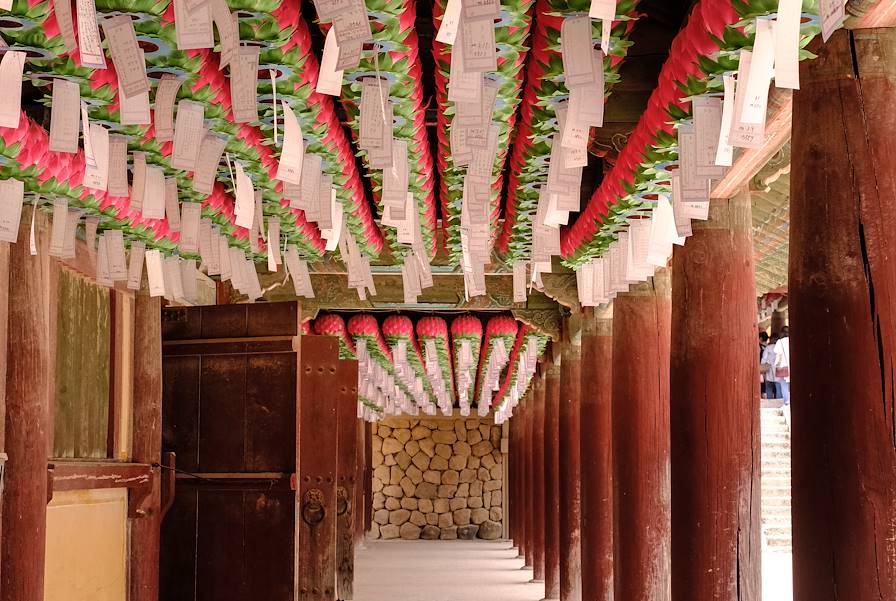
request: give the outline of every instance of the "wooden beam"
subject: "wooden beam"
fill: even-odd
[[[793,95],[791,91],[779,88],[772,88],[769,98],[769,110],[766,123],[765,144],[759,149],[740,149],[737,154],[733,165],[728,171],[724,178],[717,183],[711,194],[711,198],[729,198],[735,195],[738,191],[747,186],[752,179],[773,156],[781,150],[790,138],[793,107]]]
[[[161,465],[162,431],[162,353],[161,330],[161,299],[149,297],[145,292],[136,296],[134,307],[133,378],[133,405],[132,460],[153,465]],[[153,467],[151,489],[143,517],[132,522],[130,554],[131,574],[129,583],[130,591],[130,601],[159,601],[159,560],[161,517],[161,467]]]
[[[3,538],[0,542],[0,563],[3,567],[0,594],[1,601],[43,601],[46,528],[48,409],[51,399],[44,379],[52,369],[50,365],[44,297],[47,292],[40,256],[31,256],[29,246],[30,222],[23,218],[18,237],[20,242],[9,247],[8,322],[6,385],[5,447],[10,459],[6,463],[2,519]]]

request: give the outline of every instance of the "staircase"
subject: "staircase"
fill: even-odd
[[[790,553],[792,546],[791,513],[791,465],[790,430],[778,401],[763,401],[761,412],[761,427],[762,487],[761,494],[763,534],[768,550],[776,552]]]

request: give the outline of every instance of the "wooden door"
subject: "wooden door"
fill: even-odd
[[[160,592],[161,601],[223,601],[253,599],[272,601],[294,601],[295,496],[290,486],[296,458],[296,410],[297,370],[293,339],[297,335],[298,308],[295,303],[268,304],[166,309],[163,315],[163,451],[176,453],[177,473],[175,500],[162,525]]]

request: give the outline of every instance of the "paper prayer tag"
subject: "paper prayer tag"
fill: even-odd
[[[0,127],[15,128],[19,126],[21,115],[22,79],[26,55],[23,51],[6,50],[3,54],[0,64]]]
[[[0,241],[13,243],[17,241],[24,199],[24,182],[14,179],[0,180]]]
[[[251,123],[259,120],[257,100],[257,83],[260,46],[239,46],[235,54],[230,73],[230,84],[233,119],[235,123]]]
[[[593,84],[595,80],[593,57],[592,26],[590,17],[586,16],[565,17],[561,26],[561,51],[566,87],[571,89],[577,86]]]
[[[121,87],[120,88],[126,98],[131,98],[149,91],[149,84],[146,74],[143,53],[138,45],[132,18],[127,14],[120,14],[103,20],[103,30]],[[79,27],[82,22],[79,15]]]
[[[456,38],[462,11],[462,0],[448,0],[436,37],[436,41],[449,45],[453,45]]]
[[[192,2],[188,0],[173,0],[175,17],[174,21],[177,47],[180,50],[214,48],[214,43],[212,10],[209,2]]]
[[[175,102],[178,91],[183,83],[183,79],[172,74],[165,73],[160,79],[156,89],[154,101],[153,113],[155,137],[160,142],[172,141],[175,133],[173,115]]]
[[[208,195],[212,194],[214,185],[217,178],[218,169],[226,144],[226,140],[207,132],[202,140],[196,166],[193,172],[192,185],[192,190],[199,193]]]
[[[78,152],[78,147],[80,127],[80,95],[79,86],[76,82],[57,77],[53,82],[51,117],[49,144],[50,151],[74,154]]]
[[[102,47],[94,0],[76,0],[77,21],[79,25],[77,35],[81,66],[97,69],[106,69],[105,56]]]
[[[190,171],[195,170],[204,136],[204,104],[188,100],[181,100],[178,105],[174,137],[170,162],[172,168]]]

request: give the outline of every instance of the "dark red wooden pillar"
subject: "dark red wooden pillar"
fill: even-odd
[[[612,441],[613,324],[611,306],[597,309],[586,308],[583,315],[582,332],[580,433],[582,530],[581,536],[582,582],[582,601],[613,601],[614,574],[614,487]]]
[[[3,493],[2,530],[3,536],[0,542],[0,563],[2,570],[0,597],[3,601],[43,601],[47,490],[47,453],[49,390],[43,383],[50,368],[44,297],[46,290],[40,256],[31,256],[28,242],[30,226],[24,218],[19,233],[20,242],[9,246],[8,288],[8,326],[6,375],[5,450],[9,457],[5,467],[5,488]]]
[[[355,488],[354,492],[355,506],[353,514],[354,520],[354,544],[356,548],[363,544],[364,534],[364,518],[366,511],[367,503],[364,491],[364,476],[366,468],[365,459],[366,456],[365,449],[368,442],[366,438],[366,422],[360,419],[354,419],[356,440],[355,453]]]
[[[622,600],[668,601],[670,597],[670,565],[671,527],[669,445],[669,365],[671,306],[669,273],[660,269],[649,282],[633,286],[630,292],[618,296],[614,301],[613,338],[613,428],[616,514],[615,549],[615,598]]]
[[[575,314],[565,323],[562,355],[560,385],[559,424],[560,442],[559,451],[560,503],[559,519],[560,539],[560,598],[564,601],[582,601],[581,578],[582,559],[581,554],[581,498],[580,494],[581,468],[580,443],[581,369],[581,315]]]
[[[364,435],[365,439],[364,450],[364,468],[363,483],[364,505],[364,533],[369,532],[372,526],[373,508],[372,474],[373,470],[372,463],[372,423],[366,422],[364,425]]]
[[[803,63],[801,90],[795,93],[792,149],[789,302],[791,353],[794,601],[864,601],[896,598],[896,451],[894,413],[896,375],[896,157],[892,139],[896,124],[896,29],[837,31],[826,44],[813,49],[820,58]]]
[[[0,243],[0,347],[4,352],[0,353],[0,424],[4,424],[0,428],[0,464],[4,463],[5,453],[5,428],[6,394],[7,352],[8,332],[9,270],[9,261],[10,243]],[[3,514],[2,487],[0,487],[0,542],[3,538]],[[2,562],[0,562],[0,583],[2,583],[2,575],[3,569]]]
[[[134,317],[133,425],[132,456],[134,463],[161,464],[162,432],[162,355],[161,332],[161,299],[138,293],[135,298]],[[130,573],[129,584],[132,601],[159,601],[159,575],[161,474],[159,468],[154,468],[153,487],[145,515],[131,521],[130,554]]]
[[[297,601],[336,601],[336,512],[337,430],[335,393],[340,385],[348,385],[338,377],[338,343],[334,337],[305,335],[299,338],[297,393],[297,432],[296,550],[295,587]]]
[[[533,454],[535,431],[535,408],[539,394],[539,388],[543,385],[540,377],[537,373],[533,378],[529,395],[526,401],[525,414],[525,495],[526,499],[525,510],[525,557],[524,568],[534,569],[536,516],[535,499],[534,458]]]
[[[524,496],[522,492],[522,462],[523,458],[521,432],[525,425],[524,408],[525,398],[522,398],[510,421],[510,452],[508,456],[509,470],[509,497],[508,516],[511,540],[518,551],[518,556],[522,558],[524,551],[523,538],[525,513],[523,509]]]
[[[546,375],[546,381],[543,424],[544,430],[544,525],[545,599],[551,600],[560,598],[560,465],[559,457],[560,431],[559,415],[560,411],[560,375],[561,365],[560,350],[555,342],[552,348],[553,360],[549,363]]]
[[[531,471],[532,483],[532,503],[531,507],[532,523],[532,550],[533,582],[544,582],[545,576],[545,466],[544,455],[545,431],[546,369],[546,365],[542,364],[536,387],[531,418],[532,443],[532,467]]]
[[[694,222],[694,235],[674,250],[673,271],[670,417],[672,470],[672,598],[676,601],[752,601],[761,597],[761,544],[759,378],[757,359],[756,300],[753,269],[752,221],[749,191],[745,190],[734,198],[711,201],[709,220]]]
[[[337,371],[333,383],[337,413],[336,418],[337,451],[336,490],[336,597],[343,601],[348,601],[354,598],[353,588],[354,576],[354,515],[356,511],[355,484],[357,432],[357,385],[358,365],[357,361],[340,359],[338,363]]]

